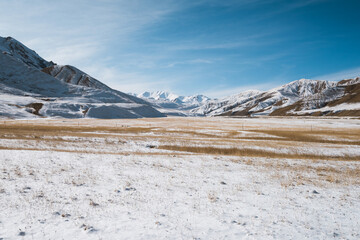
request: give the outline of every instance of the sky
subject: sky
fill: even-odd
[[[335,81],[360,75],[360,21],[359,17],[360,1],[356,0],[167,0],[68,0],[56,1],[34,0],[0,0],[0,36],[4,37],[11,36],[28,46],[44,58],[62,65],[69,64],[82,70],[113,88],[126,92],[140,93],[144,91],[166,90],[182,95],[204,94],[210,97],[220,98],[250,89],[267,90],[298,79],[305,78]]]

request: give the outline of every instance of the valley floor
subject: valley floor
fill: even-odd
[[[360,119],[274,118],[174,118],[111,120],[83,119],[79,120],[57,119],[22,120],[0,120],[0,239],[259,239],[360,239]]]

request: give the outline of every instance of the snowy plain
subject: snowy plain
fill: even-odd
[[[158,119],[98,120],[92,119],[69,120],[61,119],[13,120],[0,121],[0,239],[321,239],[360,239],[360,155],[359,146],[360,120],[340,118],[321,119],[316,118],[162,118]],[[225,148],[251,149],[249,154],[220,154],[210,151]],[[204,148],[208,147],[209,153],[195,152],[191,150],[193,146]],[[168,150],[169,146],[184,147],[178,151]],[[286,135],[289,131],[300,138]],[[272,151],[286,155],[271,155]]]

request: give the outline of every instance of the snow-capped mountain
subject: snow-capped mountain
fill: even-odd
[[[255,91],[248,91],[229,97],[220,100],[212,101],[192,110],[192,113],[210,116],[245,116],[268,115],[274,116],[293,115],[360,115],[360,78],[356,78],[337,82],[318,80],[313,80],[303,79],[291,82],[282,86],[265,92]]]
[[[165,91],[157,91],[153,92],[144,92],[136,96],[141,98],[148,99],[152,99],[157,100],[168,101],[179,104],[180,105],[198,105],[198,106],[205,103],[210,100],[210,98],[206,96],[198,94],[199,95],[185,96],[181,96]]]
[[[195,114],[202,115],[211,115],[209,116],[219,115],[243,104],[253,99],[253,97],[258,95],[262,93],[261,91],[255,90],[249,90],[244,92],[224,98],[220,100],[212,100],[206,103],[199,107],[192,110],[191,112]]]
[[[0,39],[0,86],[0,117],[17,118],[52,117],[79,118],[87,117],[94,118],[128,118],[151,117],[160,117],[165,115],[152,108],[149,103],[141,99],[110,88],[104,84],[76,68],[71,66],[58,66],[43,59],[33,51],[29,49],[17,41],[9,37]]]
[[[53,117],[81,118],[85,117],[100,118],[124,118],[159,117],[167,115],[190,116],[255,116],[259,115],[282,116],[286,115],[293,116],[303,115],[320,116],[324,115],[329,116],[360,116],[360,78],[348,79],[338,82],[315,80],[301,79],[267,91],[250,90],[219,100],[209,98],[203,95],[181,96],[166,91],[146,92],[138,95],[134,94],[127,94],[113,89],[73,66],[65,65],[59,65],[41,58],[37,53],[11,37],[4,38],[0,37],[0,117],[18,118]]]
[[[206,103],[211,100],[210,98],[204,95],[198,94],[197,95],[187,96],[186,97],[180,96],[179,99],[180,99],[182,103],[193,106],[197,105],[201,105]]]
[[[89,75],[73,66],[67,65],[55,65],[42,69],[42,71],[50,75],[63,82],[68,83],[74,85],[82,86],[91,88],[105,91],[109,91],[116,94],[116,95],[128,100],[128,101],[132,101],[141,104],[145,104],[149,105],[149,103],[139,98],[133,96],[113,89],[96,79],[90,76]]]
[[[70,84],[84,86],[98,89],[103,90],[110,90],[111,88],[109,87],[85,73],[75,67],[68,65],[53,65],[46,68],[43,68],[42,71],[62,81]]]
[[[209,97],[200,94],[191,96],[180,96],[170,92],[165,91],[161,91],[147,92],[147,91],[137,95],[133,94],[134,95],[145,100],[149,102],[160,111],[165,113],[168,115],[175,115],[182,116],[197,115],[189,111],[200,106],[201,106],[211,100]]]
[[[143,98],[149,98],[157,100],[167,100],[172,102],[176,102],[176,101],[179,96],[175,94],[169,92],[163,91],[148,92],[146,91],[136,96]]]
[[[40,57],[36,52],[30,49],[15,39],[14,39],[10,37],[5,37],[7,38],[0,37],[0,51],[1,53],[10,55],[26,64],[26,65],[42,70],[40,69],[54,65],[54,63],[53,62],[49,62]]]

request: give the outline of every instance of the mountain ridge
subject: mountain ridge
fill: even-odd
[[[200,106],[211,100],[210,98],[204,95],[200,94],[193,95],[189,96],[183,96],[172,93],[173,92],[158,90],[160,91],[146,91],[142,93],[138,94],[131,93],[136,96],[145,100],[149,102],[158,110],[168,115],[177,116],[195,116],[198,114],[193,114],[189,111]]]
[[[68,65],[64,67],[42,59],[36,52],[28,48],[16,40],[8,37],[0,39],[0,117],[15,118],[61,117],[66,118],[131,118],[154,117],[164,117],[165,115],[151,107],[149,103],[141,99],[113,89],[109,87],[78,69]],[[62,68],[61,74],[53,75],[51,70]]]
[[[227,97],[217,101],[213,101],[192,110],[193,113],[208,116],[258,116],[262,115],[277,116],[292,116],[317,115],[321,116],[342,115],[349,115],[360,116],[360,104],[356,106],[360,101],[360,78],[356,78],[339,81],[339,82],[320,80],[300,79],[283,85],[264,92],[260,91],[259,92],[253,91],[241,93],[232,97]],[[344,103],[353,104],[351,111],[347,111],[345,106],[336,108],[334,106]],[[333,104],[333,108],[328,107]]]
[[[34,67],[40,70],[44,68],[49,67],[56,64],[51,61],[50,62],[45,60],[41,57],[34,51],[15,39],[11,37],[5,37],[7,38],[0,37],[0,51],[4,54],[8,54],[12,56],[21,61],[27,65],[31,67]]]
[[[165,91],[154,91],[152,92],[146,91],[140,94],[136,94],[137,97],[148,99],[161,100],[165,100],[173,102],[179,104],[200,104],[210,100],[210,98],[206,96],[201,94],[197,94],[188,96],[183,96],[175,94],[171,92]]]

